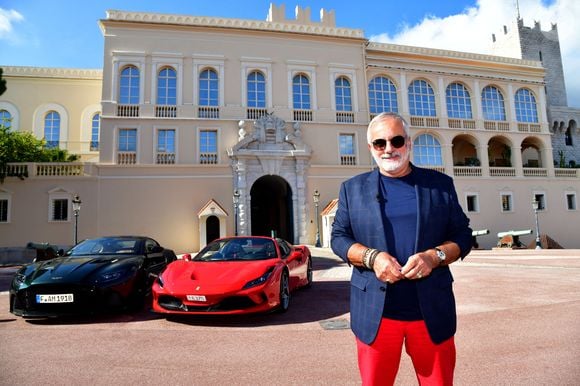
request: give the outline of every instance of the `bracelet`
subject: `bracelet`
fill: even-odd
[[[380,251],[376,249],[366,248],[363,253],[362,260],[363,266],[370,270],[372,270],[374,265],[375,260]]]
[[[366,248],[364,252],[363,251],[363,256],[362,260],[363,266],[367,268],[368,269],[370,269],[369,261],[370,257],[370,252],[373,251],[369,248]]]
[[[370,256],[369,261],[369,263],[370,269],[374,269],[374,265],[376,257],[377,257],[380,252],[379,250],[373,249]]]

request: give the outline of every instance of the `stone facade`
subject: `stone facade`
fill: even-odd
[[[26,173],[29,178],[8,177],[0,187],[0,225],[0,247],[15,247],[33,241],[64,245],[70,242],[75,219],[67,203],[78,194],[83,202],[78,222],[79,238],[116,234],[146,234],[179,253],[197,251],[213,236],[274,232],[294,243],[314,244],[317,233],[322,236],[322,245],[328,246],[333,208],[341,183],[351,176],[371,170],[375,165],[368,151],[366,128],[374,113],[370,94],[371,82],[377,80],[392,85],[398,112],[410,122],[416,164],[453,175],[460,201],[469,216],[473,229],[490,229],[490,235],[479,237],[479,245],[488,249],[496,244],[499,231],[533,228],[532,200],[542,200],[541,229],[566,248],[580,248],[576,229],[569,224],[579,224],[580,171],[553,164],[559,128],[574,124],[573,149],[578,147],[575,109],[549,106],[545,88],[548,70],[535,58],[517,58],[368,42],[361,30],[335,27],[334,13],[324,12],[321,22],[309,21],[309,9],[297,9],[296,20],[286,20],[282,8],[272,7],[266,21],[112,11],[100,23],[104,38],[104,65],[102,71],[4,68],[9,89],[0,99],[0,109],[13,115],[14,130],[27,130],[43,137],[45,113],[56,110],[61,116],[60,146],[83,156],[83,162],[63,165],[26,164],[9,166],[11,171]],[[484,113],[482,92],[491,86],[505,97],[505,119],[489,119]],[[523,89],[534,97],[538,113],[535,122],[517,121],[515,93]],[[469,116],[454,118],[447,103],[447,89],[459,86],[469,97]],[[159,102],[158,78],[165,68],[175,71],[174,103]],[[134,103],[121,101],[121,73],[128,67],[138,75]],[[204,71],[211,71],[218,81],[212,106],[200,101],[200,78]],[[251,105],[248,91],[249,74],[260,74],[262,106]],[[294,80],[299,78],[308,83],[309,106],[296,107]],[[414,90],[430,101],[432,112],[417,111],[411,104]],[[91,145],[91,117],[100,114],[98,152]],[[168,131],[172,135],[169,148],[161,139]],[[416,156],[427,146],[424,159]],[[565,125],[554,126],[554,116]],[[55,202],[61,210],[55,219]],[[324,213],[324,222],[316,214]]]

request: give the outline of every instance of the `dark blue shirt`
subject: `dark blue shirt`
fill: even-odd
[[[395,257],[402,266],[406,263],[409,257],[414,254],[415,242],[417,227],[417,216],[418,212],[416,192],[414,185],[414,171],[405,176],[398,178],[392,178],[381,175],[380,188],[383,221],[388,249],[388,253]],[[409,321],[423,319],[419,305],[416,284],[414,280],[403,279],[397,283],[388,285],[383,316],[391,319]]]

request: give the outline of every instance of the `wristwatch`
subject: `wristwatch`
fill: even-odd
[[[433,248],[436,250],[437,257],[439,258],[439,263],[441,264],[445,261],[447,257],[444,251],[437,247]]]

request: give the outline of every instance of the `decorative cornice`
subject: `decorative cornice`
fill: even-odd
[[[108,21],[118,21],[155,24],[181,25],[186,26],[199,26],[219,28],[226,28],[256,30],[297,33],[306,34],[350,38],[364,39],[364,32],[360,29],[355,29],[331,27],[318,24],[302,24],[238,19],[180,15],[137,12],[130,12],[115,10],[109,10],[106,12]]]
[[[4,72],[4,76],[27,77],[59,78],[72,79],[101,80],[103,78],[101,69],[77,69],[37,67],[23,66],[4,66],[0,65]]]
[[[481,54],[472,53],[439,49],[420,47],[401,45],[386,43],[379,43],[370,41],[367,46],[367,50],[372,50],[386,52],[390,52],[408,54],[414,54],[426,56],[432,56],[438,58],[444,57],[461,59],[465,60],[482,61],[507,64],[512,65],[517,65],[531,67],[541,69],[543,65],[538,61],[526,60],[514,58]]]

